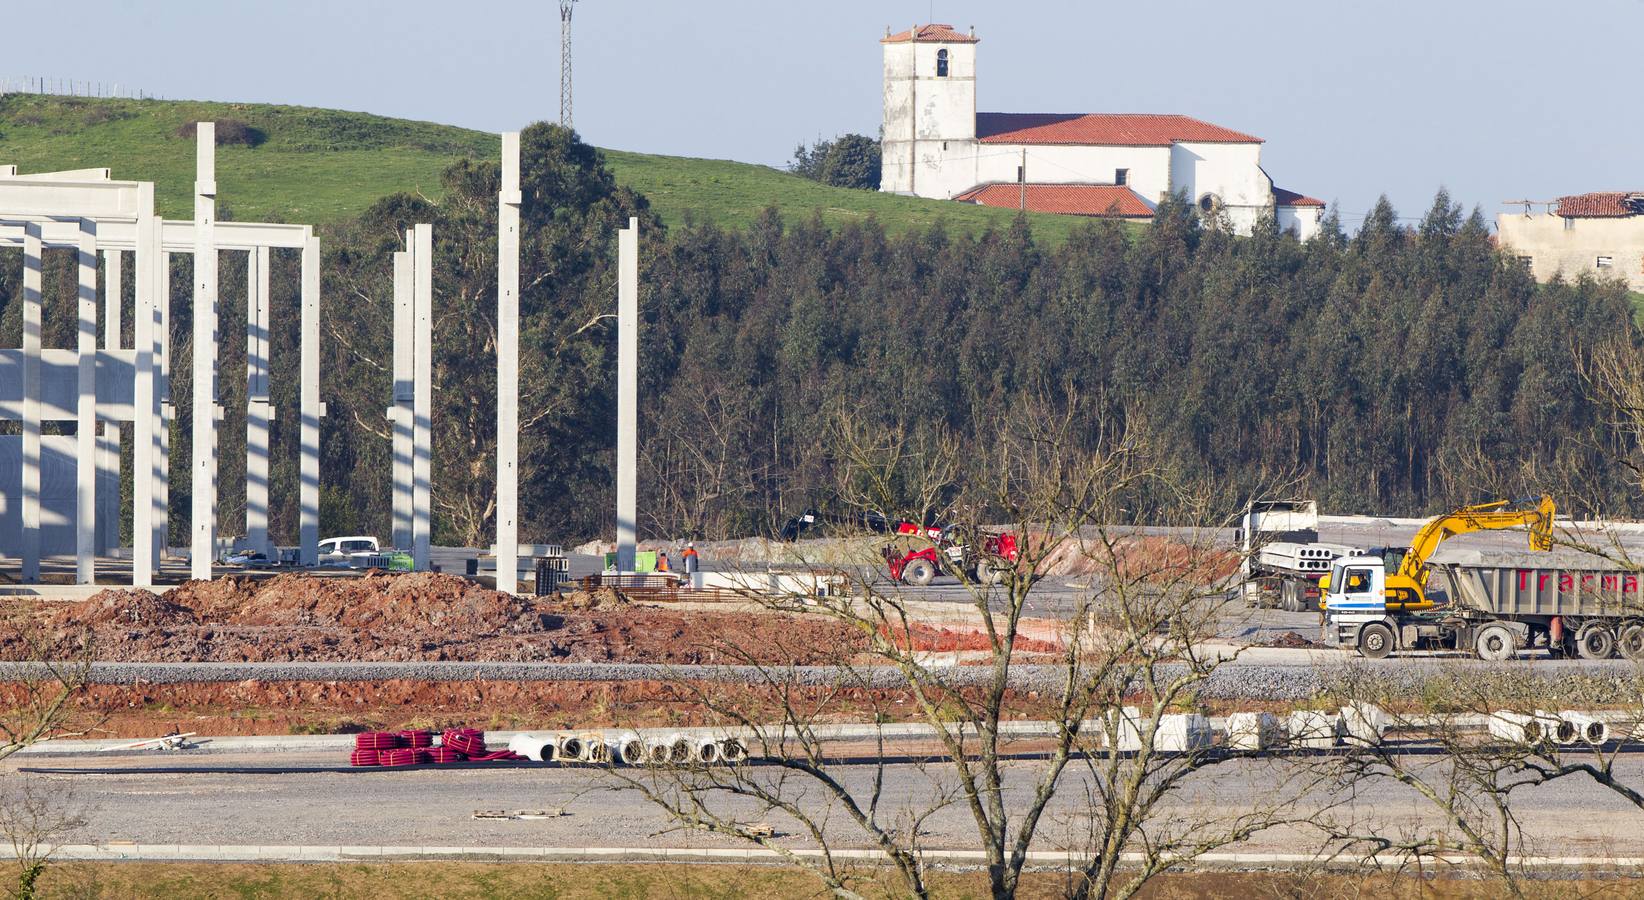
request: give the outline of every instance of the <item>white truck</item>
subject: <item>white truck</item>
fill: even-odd
[[[1364,553],[1362,548],[1319,542],[1317,502],[1312,500],[1265,500],[1252,502],[1244,514],[1235,536],[1242,560],[1242,589],[1247,605],[1254,607],[1276,607],[1287,611],[1298,612],[1318,609],[1320,594],[1318,582],[1337,557]]]

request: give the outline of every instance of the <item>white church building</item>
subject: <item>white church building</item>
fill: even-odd
[[[1276,187],[1260,163],[1262,139],[1180,114],[1053,114],[976,112],[976,36],[943,24],[929,24],[883,37],[882,191],[1043,212],[1147,220],[1166,196],[1180,191],[1207,216],[1222,216],[1239,233],[1249,233],[1263,212],[1273,211],[1280,227],[1306,239],[1319,232],[1324,202]]]

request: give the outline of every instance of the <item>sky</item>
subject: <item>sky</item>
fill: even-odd
[[[1644,32],[1644,0],[1306,0],[1164,0],[1125,4],[1091,0],[829,0],[820,4],[764,0],[578,0],[574,16],[575,124],[584,139],[601,147],[782,165],[798,143],[849,132],[877,135],[881,110],[879,37],[919,22],[946,22],[978,33],[978,108],[984,112],[1178,112],[1265,138],[1262,163],[1278,185],[1335,203],[1350,230],[1383,193],[1412,221],[1428,209],[1441,185],[1466,207],[1479,206],[1491,219],[1511,199],[1549,200],[1573,192],[1644,189],[1644,130],[1636,38]],[[558,117],[559,23],[556,0],[78,0],[71,15],[50,3],[8,3],[0,77],[40,76],[117,83],[165,97],[334,107],[499,131]]]

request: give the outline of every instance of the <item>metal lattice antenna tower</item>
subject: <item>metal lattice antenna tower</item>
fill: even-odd
[[[562,27],[561,60],[560,123],[565,128],[572,128],[572,45],[571,38],[572,14],[575,0],[558,0]]]

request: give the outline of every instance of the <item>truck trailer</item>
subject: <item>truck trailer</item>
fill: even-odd
[[[1433,607],[1415,611],[1388,609],[1385,600],[1385,566],[1375,557],[1344,557],[1333,564],[1327,595],[1326,642],[1357,650],[1364,657],[1381,658],[1395,652],[1422,649],[1470,652],[1485,660],[1509,660],[1524,650],[1545,649],[1551,656],[1605,659],[1617,656],[1644,662],[1644,596],[1640,592],[1641,573],[1586,553],[1520,554],[1470,551],[1456,561],[1430,562],[1427,593]]]
[[[1318,609],[1320,596],[1319,581],[1329,570],[1333,560],[1344,555],[1364,553],[1361,548],[1319,542],[1317,502],[1312,500],[1264,500],[1251,503],[1244,513],[1235,538],[1241,554],[1242,588],[1246,604],[1253,607],[1276,607],[1293,612]]]

